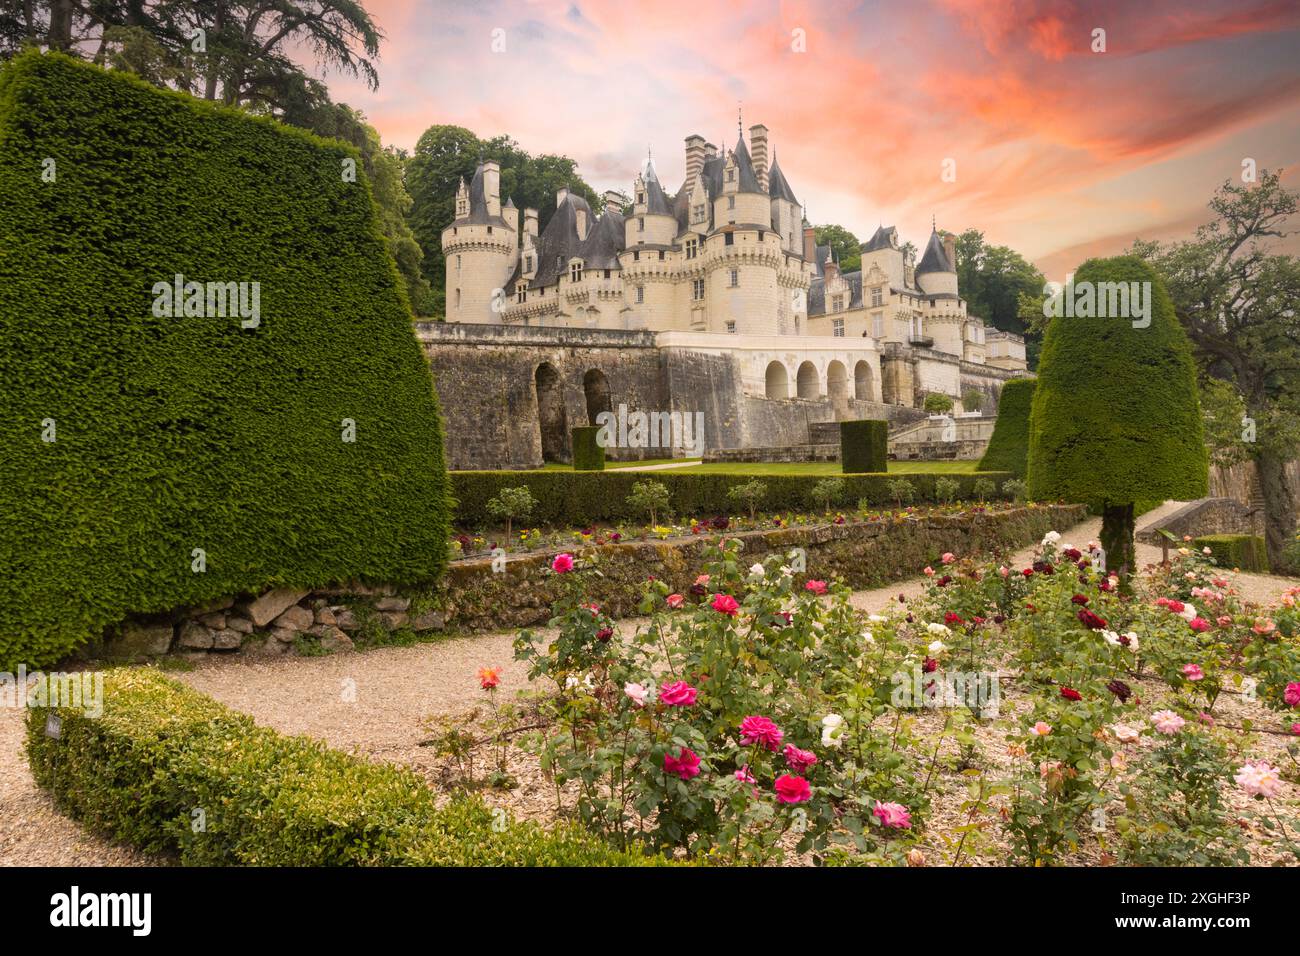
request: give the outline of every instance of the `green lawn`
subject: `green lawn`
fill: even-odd
[[[686,474],[718,473],[729,474],[784,475],[800,474],[811,475],[836,475],[841,473],[839,462],[804,462],[797,463],[700,463],[666,470],[672,472]],[[978,462],[973,461],[889,461],[888,472],[898,474],[921,473],[973,473]],[[631,467],[667,463],[675,460],[660,459],[637,462],[607,462],[608,471]],[[572,471],[571,466],[561,464],[547,463],[543,470]]]

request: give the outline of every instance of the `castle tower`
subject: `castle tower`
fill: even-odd
[[[915,270],[916,282],[923,293],[934,295],[957,295],[957,274],[936,228],[933,230],[922,257]]]
[[[500,166],[494,161],[480,162],[470,183],[461,180],[456,197],[456,219],[442,231],[441,242],[446,268],[446,320],[459,322],[496,323],[509,293],[504,287],[517,265],[519,216],[512,201],[502,205],[500,194]]]

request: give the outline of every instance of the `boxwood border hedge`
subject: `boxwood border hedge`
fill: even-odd
[[[130,613],[156,612],[277,586],[318,587],[349,579],[400,584],[434,579],[446,565],[447,515],[442,430],[432,382],[364,173],[347,182],[344,163],[361,160],[353,148],[56,54],[20,54],[0,72],[0,412],[0,581],[0,670],[49,665]],[[243,328],[239,317],[155,315],[155,285],[179,274],[194,282],[260,282],[260,325]],[[344,440],[348,421],[355,423],[355,441]]]
[[[467,529],[495,525],[485,506],[502,488],[527,486],[539,503],[530,517],[530,524],[542,526],[583,526],[592,522],[642,521],[645,514],[626,503],[634,483],[650,476],[670,490],[672,514],[700,518],[739,513],[736,503],[726,497],[730,487],[756,479],[768,485],[763,510],[773,512],[813,510],[812,487],[826,475],[761,475],[734,473],[685,474],[670,470],[649,473],[618,469],[601,472],[574,472],[554,470],[450,472],[450,481],[456,502],[455,523]],[[846,483],[844,499],[851,506],[864,499],[874,506],[891,505],[887,482],[904,477],[915,484],[918,502],[935,501],[935,480],[950,477],[960,482],[959,498],[974,500],[973,485],[979,479],[993,479],[1000,488],[1011,473],[986,472],[980,473],[874,473],[835,475]]]
[[[1234,568],[1250,572],[1268,572],[1268,562],[1264,537],[1256,535],[1224,533],[1200,536],[1195,538],[1192,544],[1198,550],[1209,547],[1211,551],[1211,556],[1219,567],[1230,569]]]
[[[26,749],[34,778],[64,812],[88,826],[148,852],[176,852],[185,865],[327,866],[332,865],[511,866],[642,865],[666,860],[622,852],[573,826],[547,831],[532,823],[509,823],[502,829],[481,799],[463,797],[440,809],[434,791],[412,770],[346,755],[310,738],[285,736],[154,670],[130,668],[105,671],[103,715],[94,718],[74,708],[32,707],[27,717]],[[51,713],[58,717],[58,736],[46,734]],[[194,827],[196,809],[202,811],[203,827]]]

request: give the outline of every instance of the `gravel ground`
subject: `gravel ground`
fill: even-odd
[[[514,631],[339,656],[261,660],[235,658],[205,662],[177,677],[280,732],[317,736],[337,748],[371,758],[410,765],[436,783],[443,779],[444,767],[431,748],[418,745],[430,736],[429,717],[462,714],[484,705],[475,674],[481,666],[501,668],[500,700],[507,700],[528,686],[525,667],[513,660]],[[9,711],[0,715],[0,865],[145,865],[158,861],[102,840],[56,812],[32,781],[22,750],[22,714]],[[486,795],[521,816],[547,818],[565,798],[541,777],[531,756],[514,752],[509,767],[521,784],[514,792]],[[854,595],[853,605],[873,612],[887,607],[902,593],[910,599],[923,591],[925,578],[918,577]],[[1295,580],[1239,574],[1238,583],[1245,599],[1272,602]],[[1080,547],[1099,535],[1100,519],[1091,519],[1063,532],[1063,539]],[[1143,564],[1160,560],[1160,548],[1139,545],[1139,559]],[[1143,526],[1178,508],[1178,503],[1169,503],[1139,521]],[[1015,555],[1015,563],[1027,563],[1032,547]],[[638,621],[626,620],[620,627],[633,629]]]

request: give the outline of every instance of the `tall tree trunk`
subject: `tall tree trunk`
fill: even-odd
[[[1286,571],[1288,563],[1284,553],[1296,531],[1296,503],[1286,479],[1286,461],[1274,452],[1264,449],[1255,459],[1260,488],[1264,503],[1264,518],[1265,542],[1270,569],[1276,573]]]
[[[1134,537],[1135,527],[1134,504],[1104,504],[1103,509],[1100,543],[1104,551],[1107,571],[1117,573],[1120,578],[1121,589],[1126,593],[1130,590],[1130,577],[1136,567]]]
[[[52,50],[67,51],[71,46],[72,38],[73,0],[52,0],[50,7],[50,15],[48,39],[48,45]]]
[[[214,36],[209,38],[206,52],[207,62],[204,97],[208,100],[215,100],[218,80],[219,61],[213,49],[213,43],[220,37],[225,25],[225,4],[218,1],[216,5],[213,32]]]

